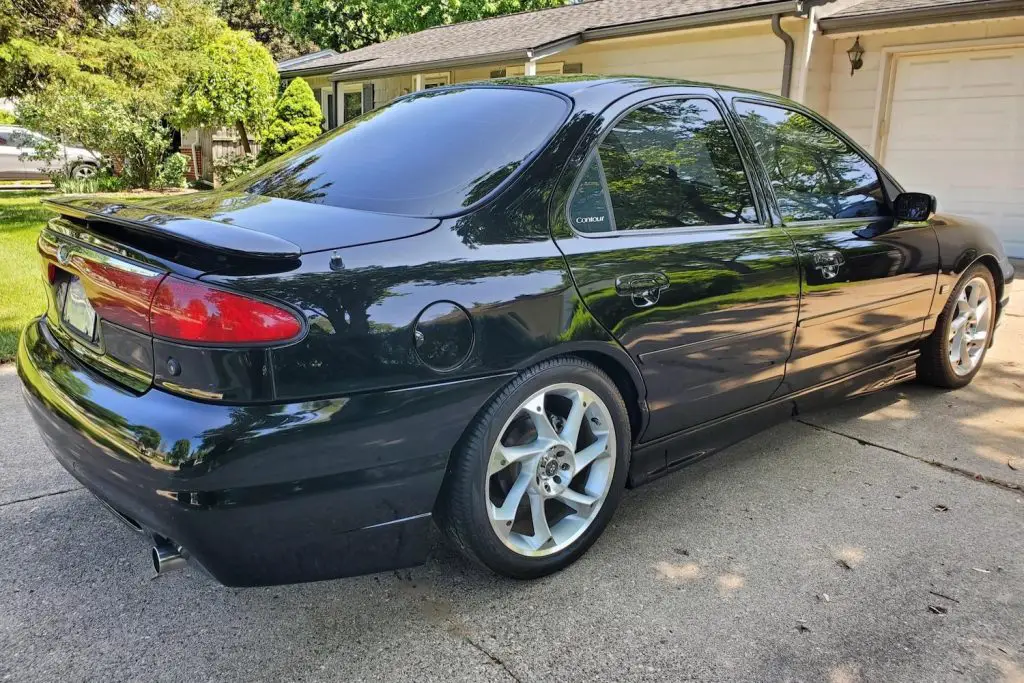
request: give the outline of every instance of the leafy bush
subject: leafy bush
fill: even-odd
[[[5,110],[0,110],[0,125],[8,125],[17,123],[17,119],[12,113]]]
[[[66,177],[53,178],[54,186],[58,192],[65,194],[92,194],[100,191],[98,182],[96,178],[87,178],[83,179]]]
[[[100,151],[105,158],[118,160],[126,186],[149,188],[156,183],[162,159],[170,142],[169,132],[157,112],[147,111],[133,103],[110,98],[92,97],[71,87],[54,85],[19,101],[19,119],[28,127],[46,134],[54,140],[62,139],[78,141],[84,147]]]
[[[63,176],[54,179],[54,186],[60,192],[66,194],[90,194],[104,192],[119,192],[127,189],[124,180],[120,177],[113,174],[107,169],[103,169],[93,177],[84,179]]]
[[[23,152],[20,159],[35,162],[43,162],[45,166],[45,173],[56,186],[59,181],[70,177],[70,167],[60,159],[60,147],[55,141],[48,138],[38,138],[34,145],[31,152]]]
[[[214,161],[213,166],[215,178],[221,183],[227,183],[254,170],[258,163],[256,155],[250,154],[232,154]]]
[[[184,154],[178,153],[173,153],[166,158],[160,168],[157,181],[159,186],[169,188],[184,188],[186,185],[186,172],[189,167],[189,159]]]
[[[260,154],[260,162],[265,161],[308,144],[320,135],[323,116],[321,108],[309,85],[302,78],[296,78],[291,82],[275,105],[273,118],[262,143]]]
[[[169,124],[182,129],[186,120],[201,120],[209,126],[230,125],[260,133],[271,113],[278,82],[274,61],[250,35],[228,29],[208,0],[148,0],[144,3],[76,2],[13,2],[0,0],[0,97],[17,97],[19,122],[56,140],[73,140],[115,162],[122,170],[127,186],[148,188],[157,184],[170,138]]]

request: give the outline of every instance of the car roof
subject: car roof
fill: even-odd
[[[546,75],[498,78],[450,85],[451,89],[470,85],[524,87],[553,91],[571,97],[579,94],[583,91],[605,88],[619,90],[639,90],[658,87],[680,87],[709,88],[731,93],[737,93],[754,98],[783,103],[791,103],[788,99],[760,91],[706,82],[681,79],[637,75],[605,76],[590,74],[579,74],[575,75]]]

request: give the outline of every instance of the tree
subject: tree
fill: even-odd
[[[217,14],[224,20],[231,29],[250,32],[259,43],[265,46],[276,60],[283,60],[312,52],[318,49],[316,45],[307,41],[294,39],[284,28],[268,19],[260,10],[259,5],[248,0],[218,0],[216,7]]]
[[[197,71],[235,80],[214,85],[236,88],[229,98],[210,97],[211,110],[232,124],[239,120],[261,127],[259,93],[263,92],[263,120],[269,115],[276,87],[276,71],[270,56],[247,35],[230,31],[205,0],[149,0],[137,3],[130,0],[0,0],[0,97],[19,97],[18,116],[22,123],[53,138],[77,142],[98,151],[122,167],[128,185],[147,187],[154,183],[170,140],[170,124],[196,114],[199,106],[185,112],[180,106],[186,99],[186,85],[197,83]],[[250,62],[258,62],[262,68],[243,69]],[[216,72],[219,65],[228,76]]]
[[[278,77],[275,64],[268,51],[247,33],[229,30],[221,33],[214,42],[206,46],[202,56],[188,73],[181,88],[174,120],[182,128],[197,126],[234,125],[239,132],[244,152],[251,154],[248,129],[262,133],[271,112],[278,86]]]
[[[266,17],[286,30],[296,40],[311,41],[323,47],[344,51],[351,50],[431,27],[525,11],[561,6],[567,4],[566,0],[352,0],[340,3],[334,0],[263,0],[261,10]]]
[[[274,110],[274,117],[267,130],[261,149],[260,160],[267,160],[303,146],[313,141],[321,132],[322,111],[309,85],[302,78],[296,78],[288,86],[276,104]]]
[[[0,96],[19,96],[18,115],[22,123],[53,138],[79,142],[121,165],[128,185],[147,187],[153,184],[169,142],[167,122],[174,109],[174,101],[183,77],[195,62],[195,56],[227,28],[200,0],[151,0],[145,4],[118,3],[116,11],[100,2],[71,4],[81,11],[63,26],[34,16],[41,4],[61,5],[60,0],[14,0],[16,15],[6,43],[0,45],[0,60],[13,59],[13,69],[0,69]]]

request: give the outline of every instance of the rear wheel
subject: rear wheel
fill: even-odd
[[[594,365],[572,356],[550,360],[521,373],[484,411],[454,454],[438,507],[438,520],[441,528],[463,554],[498,573],[515,578],[535,578],[555,572],[574,562],[600,535],[614,511],[625,485],[631,440],[628,412],[613,382]]]
[[[924,345],[918,364],[918,377],[929,384],[945,388],[959,388],[968,385],[980,369],[992,337],[996,314],[996,291],[992,274],[984,265],[976,264],[963,275],[952,293],[937,322],[936,328]]]
[[[98,172],[98,167],[94,164],[86,162],[82,162],[75,165],[72,170],[71,174],[73,178],[83,180],[92,178],[96,176]]]

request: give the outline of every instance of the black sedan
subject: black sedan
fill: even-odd
[[[935,197],[909,192],[846,136],[813,112],[781,98],[684,82],[586,77],[500,81],[414,92],[216,192],[124,203],[95,199],[54,200],[58,212],[38,239],[50,308],[24,331],[16,358],[31,413],[58,461],[132,527],[152,537],[157,571],[192,558],[227,585],[258,585],[325,579],[411,565],[424,560],[432,521],[465,555],[500,574],[527,579],[560,570],[582,555],[607,526],[625,487],[647,482],[804,409],[916,377],[938,387],[959,388],[975,378],[1005,306],[1014,271],[995,235],[983,226],[935,213]]]

